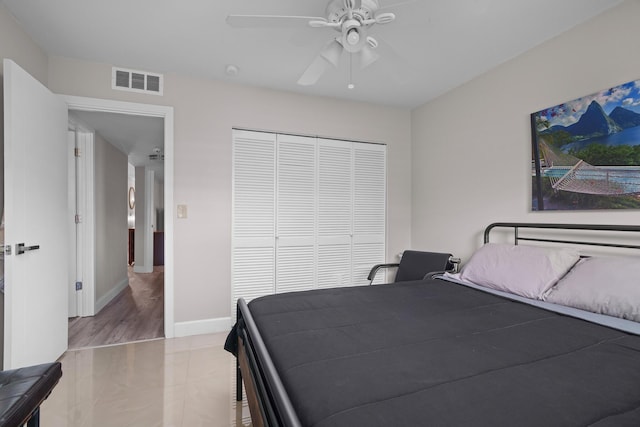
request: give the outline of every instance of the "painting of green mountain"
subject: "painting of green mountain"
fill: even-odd
[[[536,112],[531,115],[532,140],[532,210],[640,209],[640,80],[636,80]]]

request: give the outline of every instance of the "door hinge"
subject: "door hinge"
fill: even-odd
[[[76,289],[76,291],[78,291],[83,289],[83,285],[81,281],[79,281],[75,283]]]
[[[74,156],[77,157],[81,157],[81,152],[80,148],[74,148]]]
[[[75,216],[75,223],[78,224],[82,223],[82,219],[81,215],[77,214]]]

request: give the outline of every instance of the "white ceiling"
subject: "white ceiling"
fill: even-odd
[[[312,27],[243,29],[230,27],[225,21],[228,14],[295,15],[324,17],[328,0],[57,0],[0,0],[16,18],[25,30],[48,54],[90,60],[143,71],[179,74],[230,81],[280,90],[410,108],[417,107],[621,2],[616,0],[379,0],[380,7],[396,14],[396,21],[386,25],[374,25],[368,33],[378,39],[380,59],[365,70],[354,70],[353,81],[356,87],[350,91],[346,53],[337,68],[328,70],[314,87],[297,86],[297,80],[326,44],[338,34],[332,29]],[[148,155],[163,144],[163,119],[102,113],[75,112],[80,119],[129,156],[129,162],[137,166],[149,165],[162,175],[162,163],[149,161]],[[228,64],[236,65],[240,71],[234,78],[225,74]]]
[[[224,20],[228,14],[299,15],[324,17],[327,0],[49,0],[1,0],[37,43],[50,54],[102,62],[124,67],[162,73],[173,73],[225,80],[282,90],[397,106],[416,107],[621,2],[616,0],[379,0],[382,8],[399,2],[405,3],[389,9],[397,15],[396,21],[386,25],[375,25],[369,33],[383,43],[377,50],[383,57],[367,69],[354,72],[355,89],[347,90],[348,74],[344,55],[338,68],[329,70],[314,87],[302,87],[295,84],[308,65],[336,33],[328,28],[241,29],[229,27]],[[227,64],[235,64],[240,70],[238,77],[229,77],[224,72]]]

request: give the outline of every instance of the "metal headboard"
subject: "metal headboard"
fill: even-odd
[[[586,240],[568,240],[548,238],[524,237],[519,234],[519,229],[543,229],[566,230],[581,230],[601,232],[636,232],[640,233],[640,226],[636,225],[608,225],[586,224],[537,223],[521,223],[500,222],[491,224],[485,228],[484,235],[484,242],[488,244],[490,232],[496,228],[506,228],[513,229],[514,235],[514,242],[516,245],[521,241],[557,243],[618,248],[640,249],[640,244],[608,243],[598,242],[594,242]]]

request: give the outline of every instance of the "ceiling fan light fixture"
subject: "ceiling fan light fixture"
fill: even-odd
[[[359,43],[360,39],[360,35],[357,29],[356,28],[352,28],[347,32],[346,36],[346,40],[348,44],[352,46],[356,46]]]
[[[366,41],[366,33],[359,21],[353,19],[342,22],[342,36],[341,41],[344,49],[351,53],[360,51]]]

